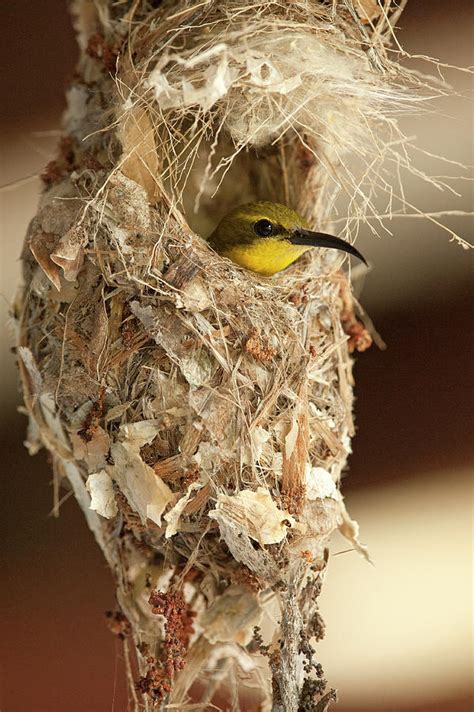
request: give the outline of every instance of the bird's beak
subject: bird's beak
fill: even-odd
[[[306,246],[330,248],[344,251],[356,257],[367,265],[367,262],[363,256],[354,246],[342,239],[325,233],[315,232],[302,228],[298,228],[290,235],[289,240],[292,244]]]

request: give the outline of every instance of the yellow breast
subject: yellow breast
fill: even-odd
[[[250,244],[234,245],[226,247],[220,254],[230,259],[241,266],[263,275],[270,276],[286,268],[309,248],[306,246],[296,246],[280,239],[265,238]]]

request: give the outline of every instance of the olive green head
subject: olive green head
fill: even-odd
[[[305,219],[286,206],[266,201],[262,201],[239,206],[232,210],[221,220],[211,237],[210,242],[218,250],[222,245],[251,244],[270,237],[282,240],[290,238],[293,231],[300,227],[309,227]]]
[[[299,256],[312,247],[325,247],[339,249],[355,255],[365,262],[364,258],[353,246],[339,238],[322,233],[310,231],[307,221],[295,211],[281,204],[265,201],[261,201],[240,206],[227,214],[220,222],[208,240],[210,245],[216,252],[253,271],[266,275],[271,275],[285,268],[296,260]]]

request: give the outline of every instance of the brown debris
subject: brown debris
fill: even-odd
[[[165,278],[168,283],[177,289],[183,290],[199,272],[201,268],[201,256],[191,248],[191,249],[177,258],[165,273]]]
[[[258,330],[253,329],[245,341],[244,347],[245,351],[259,361],[264,363],[272,361],[277,353],[277,349],[269,345],[268,341],[260,336]]]
[[[195,614],[185,602],[182,593],[170,591],[166,593],[155,590],[150,594],[149,601],[153,614],[163,616],[165,620],[165,633],[161,659],[156,661],[153,657],[149,657],[150,667],[145,676],[141,677],[136,686],[137,691],[146,694],[155,700],[161,700],[170,692],[175,674],[184,667],[190,637],[193,631],[193,619]]]
[[[156,615],[163,615],[165,619],[166,634],[165,639],[165,647],[167,654],[170,659],[169,664],[176,670],[181,669],[185,664],[184,659],[189,643],[190,637],[193,632],[193,621],[195,614],[190,607],[185,601],[183,595],[180,591],[170,591],[166,593],[156,590],[150,594],[149,603],[152,608],[152,613]]]
[[[210,497],[211,491],[210,486],[206,484],[201,488],[193,498],[189,500],[184,509],[183,514],[188,516],[194,514],[207,504]]]
[[[145,445],[140,448],[140,455],[146,464],[153,468],[157,467],[156,471],[162,479],[166,479],[177,471],[180,461],[178,456],[167,457],[169,450],[169,444],[158,434],[150,443]]]
[[[300,306],[303,302],[303,298],[301,294],[296,292],[291,294],[290,294],[288,299],[292,304],[296,306]]]
[[[140,517],[132,508],[129,504],[123,492],[117,491],[115,497],[119,511],[123,517],[125,528],[129,531],[138,532],[145,532],[150,525],[144,525],[141,521]],[[137,540],[137,545],[142,543]]]
[[[307,171],[315,165],[316,159],[314,151],[314,147],[310,147],[308,144],[309,140],[310,140],[307,135],[303,135],[303,141],[298,141],[296,151],[296,159],[298,163],[303,170]]]
[[[140,677],[135,687],[137,692],[147,696],[156,701],[161,701],[169,694],[172,688],[172,683],[170,678],[166,676],[166,671],[160,667],[156,666],[154,657],[150,656],[147,660],[149,668],[145,676]]]
[[[89,38],[87,45],[86,52],[90,57],[103,65],[103,70],[112,73],[116,70],[117,59],[119,55],[119,45],[110,45],[107,41],[104,36],[99,33],[94,33]]]
[[[141,655],[145,658],[149,657],[150,655],[150,645],[144,641],[140,641],[142,642],[137,643],[137,649],[140,654]]]
[[[300,555],[303,558],[308,562],[306,563],[312,564],[314,560],[314,556],[312,552],[308,550],[303,550]]]
[[[58,150],[58,157],[49,162],[41,175],[41,179],[48,187],[60,181],[74,170],[75,164],[75,147],[74,140],[69,136],[63,136],[60,140]]]
[[[362,352],[368,349],[372,345],[373,341],[372,337],[367,329],[361,321],[356,316],[354,312],[354,303],[347,278],[341,274],[339,278],[340,282],[340,293],[343,305],[340,317],[341,322],[344,332],[349,336],[348,345],[349,353],[356,351]]]
[[[346,318],[341,314],[341,321],[345,333],[349,336],[348,347],[350,353],[353,353],[354,351],[363,352],[372,346],[373,340],[370,334],[364,325],[357,318],[349,316]]]
[[[282,493],[279,499],[281,508],[296,516],[300,513],[304,503],[306,490],[304,484],[295,485],[297,484],[291,486],[291,491]]]
[[[320,699],[315,708],[315,712],[327,712],[332,702],[337,702],[338,700],[337,692],[335,689],[331,689]]]
[[[264,581],[250,569],[246,565],[241,565],[232,572],[232,581],[237,584],[240,584],[249,587],[253,592],[257,593],[264,589],[265,585]]]
[[[83,426],[78,432],[78,434],[84,442],[90,442],[92,439],[99,425],[103,415],[104,407],[105,387],[101,387],[98,398],[92,405],[84,421]]]
[[[365,24],[369,24],[373,21],[379,17],[382,12],[382,6],[379,0],[354,0],[354,5],[357,12],[361,20]]]
[[[182,455],[174,455],[169,457],[165,457],[169,449],[169,444],[158,437],[150,444],[150,451],[142,447],[141,454],[143,458],[153,469],[160,478],[167,482],[171,482],[179,480],[184,477],[184,467]]]
[[[123,612],[119,610],[109,611],[105,613],[108,627],[111,632],[122,640],[130,635],[131,631],[131,625],[128,619]]]
[[[134,317],[132,317],[123,322],[121,331],[122,341],[125,348],[130,351],[135,350],[137,346],[147,342],[151,339],[141,326],[139,320]]]

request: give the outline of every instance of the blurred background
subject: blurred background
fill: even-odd
[[[378,239],[366,234],[357,245],[376,267],[366,279],[361,300],[387,344],[386,352],[373,347],[356,359],[357,433],[344,488],[348,509],[361,525],[361,540],[368,545],[375,566],[368,565],[336,539],[320,606],[327,625],[327,636],[317,650],[331,685],[341,690],[337,712],[472,712],[471,692],[472,647],[471,604],[471,484],[474,455],[472,322],[473,314],[472,254],[449,240],[449,235],[428,221],[399,219],[390,224],[394,236]],[[58,519],[52,517],[51,473],[44,452],[31,459],[22,445],[26,421],[17,411],[19,403],[8,310],[20,273],[18,258],[27,224],[35,212],[40,185],[37,175],[52,156],[59,133],[64,90],[73,71],[77,50],[64,0],[18,0],[0,5],[2,87],[1,178],[1,269],[0,307],[2,408],[0,412],[2,457],[0,519],[3,562],[1,567],[0,712],[121,712],[127,709],[121,646],[106,627],[104,612],[115,606],[112,580],[74,500],[66,495]],[[472,33],[473,5],[472,1],[410,0],[399,23],[401,44],[412,54],[435,56],[447,65],[473,66]],[[472,165],[471,104],[454,95],[437,103],[433,115],[403,120],[403,127],[426,151]],[[420,181],[408,180],[405,185],[408,200],[425,210],[472,210],[471,186],[465,179],[456,185],[462,197],[436,191]],[[460,167],[419,156],[418,167],[434,174],[460,175]],[[445,75],[459,95],[470,92],[470,75],[445,68]],[[446,223],[467,239],[472,239],[472,217],[454,216]],[[434,74],[434,67],[417,60],[412,66]]]

